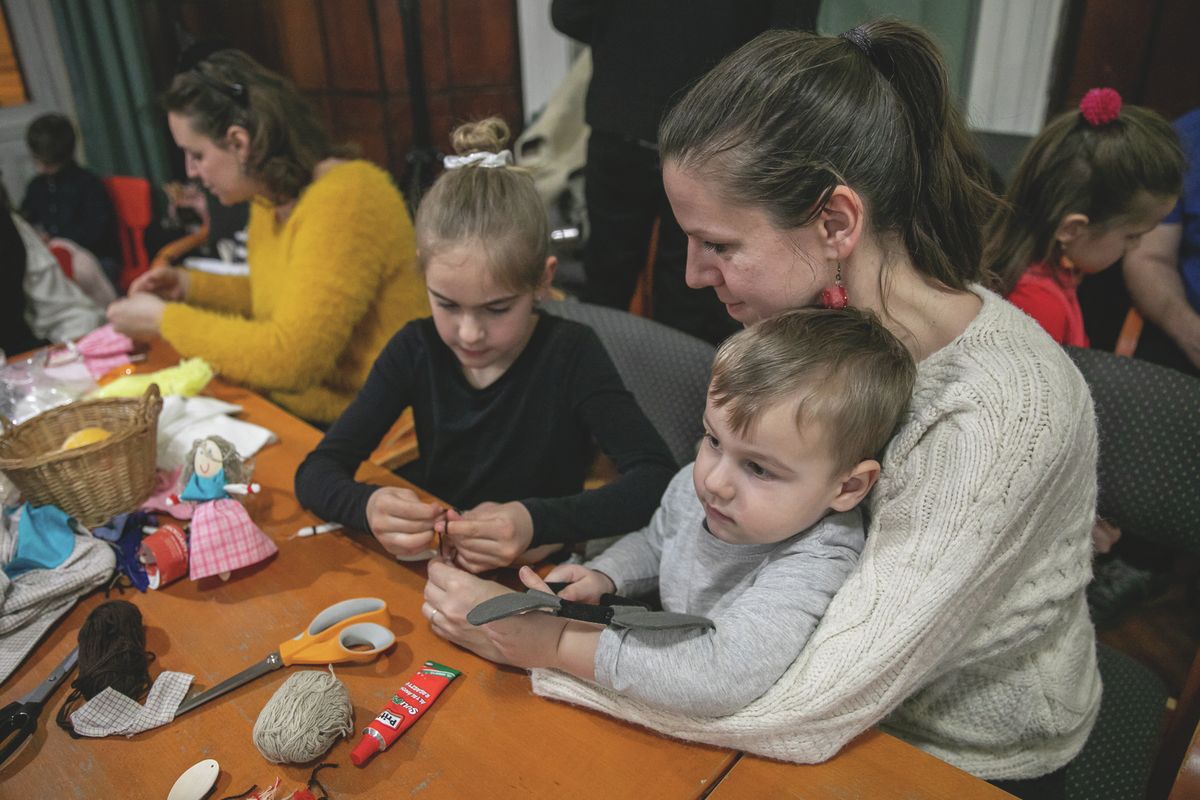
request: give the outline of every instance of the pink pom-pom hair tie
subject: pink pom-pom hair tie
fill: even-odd
[[[1111,88],[1093,88],[1086,93],[1082,99],[1079,106],[1080,113],[1089,124],[1094,127],[1105,125],[1115,120],[1119,117],[1122,106],[1122,98],[1116,90]]]

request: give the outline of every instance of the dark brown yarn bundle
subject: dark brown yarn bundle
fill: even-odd
[[[73,690],[64,702],[57,715],[57,723],[65,730],[72,731],[70,716],[80,698],[89,700],[106,688],[112,688],[136,701],[150,688],[149,663],[154,656],[146,651],[145,633],[142,615],[136,605],[124,600],[111,600],[100,605],[89,614],[79,633],[78,646],[77,677],[72,683]]]

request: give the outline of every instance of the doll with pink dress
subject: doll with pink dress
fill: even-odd
[[[254,494],[261,490],[258,485],[246,482],[243,462],[234,445],[224,438],[214,435],[196,441],[185,463],[180,479],[184,487],[177,500],[194,503],[189,536],[189,579],[196,580],[219,574],[224,581],[233,570],[253,565],[277,553],[278,547],[251,519],[243,505],[231,495]]]

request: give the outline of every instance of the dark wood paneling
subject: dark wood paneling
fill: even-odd
[[[454,86],[463,87],[508,85],[514,83],[517,73],[517,56],[515,23],[511,0],[445,0],[449,32],[448,49],[450,81]]]
[[[321,90],[328,85],[327,67],[320,16],[316,4],[316,0],[270,0],[272,21],[278,32],[280,47],[280,71],[287,75],[301,90]]]
[[[161,37],[171,38],[176,23],[197,37],[222,39],[292,79],[314,105],[337,140],[358,143],[365,156],[388,168],[398,180],[404,177],[413,138],[401,0],[141,0],[148,38],[156,41],[152,66],[159,89],[169,82],[179,43],[162,44]],[[500,113],[516,132],[521,127],[522,115],[517,46],[515,0],[419,0],[422,61],[430,115],[430,129],[436,147],[449,149],[449,132],[457,122]]]
[[[376,0],[376,12],[380,45],[382,52],[383,81],[389,92],[408,93],[408,84],[406,73],[404,31],[399,0]]]
[[[1142,68],[1154,21],[1156,1],[1131,3],[1126,0],[1087,0],[1084,5],[1078,50],[1075,56],[1065,100],[1069,108],[1077,102],[1089,88],[1107,86],[1117,89],[1124,97],[1133,99],[1138,93]]]
[[[1194,51],[1196,35],[1200,30],[1200,4],[1193,0],[1149,0],[1133,3],[1122,0],[1074,0],[1070,10],[1067,43],[1063,50],[1059,79],[1053,92],[1053,113],[1074,107],[1088,89],[1098,86],[1111,86],[1119,91],[1126,102],[1149,106],[1171,119],[1200,105],[1200,75],[1196,68]]]
[[[509,122],[511,128],[515,127],[513,120],[519,120],[520,108],[518,102],[507,89],[501,88],[457,89],[451,96],[451,106],[452,122],[456,124],[466,121],[481,119],[490,116],[497,115]]]
[[[1195,49],[1200,31],[1200,4],[1194,0],[1163,0],[1160,10],[1145,72],[1141,102],[1172,118],[1179,116],[1200,106],[1200,68],[1197,64]]]
[[[343,90],[378,91],[380,84],[373,28],[375,24],[368,0],[321,0],[321,16],[329,50],[329,68],[331,88]]]
[[[336,139],[354,142],[361,148],[363,156],[384,167],[388,167],[390,162],[385,125],[385,116],[383,107],[377,99],[348,96],[333,96],[331,100],[334,122],[333,131]]]

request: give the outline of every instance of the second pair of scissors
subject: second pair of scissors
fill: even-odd
[[[297,664],[324,664],[350,661],[364,663],[372,660],[395,642],[395,636],[386,625],[389,620],[386,602],[378,598],[356,598],[333,604],[318,614],[306,629],[293,639],[281,643],[278,649],[259,662],[211,688],[186,698],[175,713],[177,717],[254,679],[282,667]]]

